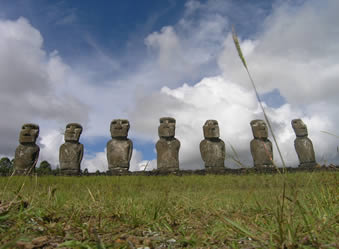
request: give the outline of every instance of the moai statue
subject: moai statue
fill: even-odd
[[[28,123],[23,125],[19,137],[19,141],[20,145],[16,148],[14,162],[14,166],[15,174],[20,175],[24,175],[33,173],[35,169],[36,164],[38,160],[40,148],[36,143],[36,141],[39,135],[39,126],[35,124]]]
[[[262,120],[252,120],[250,124],[252,129],[252,131],[254,138],[250,143],[250,148],[254,163],[254,167],[259,168],[273,167],[273,156],[272,143],[268,138],[268,131],[266,123]]]
[[[83,129],[81,125],[77,123],[70,123],[66,125],[66,129],[64,135],[65,143],[60,146],[59,153],[59,160],[61,173],[67,175],[80,175],[80,165],[83,157],[84,149],[83,144],[79,143],[80,136]]]
[[[112,139],[107,143],[107,152],[108,168],[111,173],[124,173],[128,172],[133,149],[133,144],[131,140],[127,138],[130,125],[129,121],[125,119],[113,119],[110,125],[110,130]]]
[[[308,134],[307,127],[303,122],[301,119],[293,119],[291,122],[293,128],[296,135],[296,139],[294,141],[295,150],[296,150],[299,159],[300,165],[298,166],[303,167],[313,167],[317,165],[315,158],[315,154],[312,142],[308,137]]]
[[[160,124],[158,128],[158,134],[160,138],[156,143],[157,159],[157,169],[167,171],[175,171],[179,170],[179,157],[180,141],[175,138],[175,129],[176,119],[169,117],[160,118]]]
[[[201,156],[204,162],[205,162],[205,166],[206,170],[213,170],[224,169],[225,153],[225,144],[220,138],[218,122],[215,120],[207,120],[203,127],[203,131],[205,139],[201,141],[200,146],[200,150]]]

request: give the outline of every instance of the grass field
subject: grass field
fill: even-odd
[[[101,176],[79,177],[0,177],[0,248],[179,248],[185,247],[190,248],[339,248],[339,217],[338,172],[317,172],[315,173],[290,173],[286,175],[247,175],[163,176]]]

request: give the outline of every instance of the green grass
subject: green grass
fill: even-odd
[[[336,239],[339,237],[338,173],[333,172],[287,174],[285,179],[286,185],[284,197],[282,192],[284,179],[282,175],[215,175],[195,176],[119,176],[65,177],[0,177],[0,239],[2,248],[15,248],[15,245],[39,248],[136,248],[144,246],[154,248],[335,248],[339,245]]]

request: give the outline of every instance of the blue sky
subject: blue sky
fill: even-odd
[[[183,14],[185,10],[185,5],[187,1],[177,0],[170,0],[158,1],[154,0],[136,1],[131,0],[121,1],[89,1],[91,0],[77,1],[11,0],[3,0],[1,3],[2,8],[1,17],[14,20],[22,16],[28,19],[42,34],[45,40],[45,48],[50,51],[57,49],[63,57],[73,57],[83,53],[84,49],[89,54],[93,48],[87,39],[89,35],[100,47],[104,48],[113,56],[125,56],[125,50],[138,48],[144,44],[143,39],[150,33],[154,31],[159,30],[164,26],[176,24]],[[241,1],[227,1],[233,4],[223,11],[228,14],[234,24],[237,26],[239,34],[246,36],[255,34],[259,21],[268,15],[276,1],[269,0],[257,1],[239,0]],[[199,12],[195,15],[199,18]],[[206,0],[200,2],[205,4]]]
[[[117,59],[126,67],[138,67],[132,57],[146,55],[144,40],[147,35],[169,25],[175,25],[184,14],[186,1],[180,0],[170,0],[158,1],[154,0],[138,1],[127,0],[123,1],[92,1],[88,0],[77,1],[10,0],[2,0],[1,5],[0,17],[7,19],[14,20],[20,17],[26,17],[30,23],[40,31],[44,39],[44,48],[48,51],[57,50],[65,61],[71,64],[85,56],[90,56],[99,50],[108,56]],[[231,3],[221,12],[226,14],[230,20],[236,27],[239,34],[243,37],[255,35],[262,20],[271,13],[272,7],[278,1],[266,0],[255,1],[242,0],[238,1],[225,1]],[[198,20],[204,14],[199,12],[193,17]],[[206,0],[202,0],[201,3],[206,3]],[[116,70],[117,74],[122,73]]]
[[[336,143],[322,144],[321,128],[335,133],[335,110],[336,88],[335,59],[339,48],[332,40],[323,42],[324,37],[338,37],[338,28],[334,25],[337,16],[333,11],[337,5],[336,0],[327,0],[320,3],[315,0],[285,1],[259,0],[202,0],[86,1],[3,0],[0,4],[0,33],[3,43],[0,48],[0,56],[7,62],[0,73],[0,80],[4,82],[3,95],[13,96],[14,89],[21,89],[20,95],[24,108],[12,104],[12,112],[0,109],[0,113],[6,113],[6,122],[0,128],[1,133],[6,133],[0,154],[9,155],[15,149],[18,129],[21,122],[32,121],[41,125],[41,144],[44,149],[41,157],[57,164],[57,158],[54,154],[62,141],[61,132],[67,122],[79,121],[85,126],[81,140],[84,144],[88,155],[83,164],[93,169],[105,160],[103,154],[109,135],[109,121],[114,118],[128,118],[131,122],[130,136],[134,143],[135,153],[134,164],[155,159],[154,144],[157,139],[157,123],[161,116],[171,115],[178,119],[178,136],[182,137],[182,154],[183,168],[202,163],[196,147],[187,145],[198,143],[202,138],[201,126],[207,118],[219,119],[223,139],[237,147],[245,162],[250,163],[248,145],[251,135],[248,123],[252,119],[261,118],[250,84],[230,38],[231,25],[235,26],[251,71],[268,110],[276,121],[275,126],[280,131],[280,139],[288,155],[293,154],[293,135],[289,121],[296,116],[306,119],[310,129],[319,132],[312,135],[319,144],[319,155],[328,155],[324,152]],[[292,155],[291,164],[297,159]],[[331,154],[326,157],[337,158]]]
[[[176,21],[183,10],[184,1],[85,1],[45,1],[41,0],[35,1],[30,0],[26,1],[5,1],[1,1],[5,11],[1,14],[3,18],[16,19],[21,16],[25,17],[30,20],[33,26],[39,29],[45,40],[44,46],[50,51],[57,49],[63,57],[72,59],[85,53],[90,54],[96,52],[91,43],[95,43],[111,56],[124,56],[124,52],[130,47],[140,46],[143,42],[143,38],[149,33],[162,27],[163,25],[170,24]]]

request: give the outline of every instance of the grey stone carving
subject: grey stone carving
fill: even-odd
[[[254,167],[261,168],[270,167],[274,167],[273,162],[273,156],[272,143],[268,138],[268,131],[266,123],[262,120],[252,120],[250,123],[252,130],[252,131],[254,138],[250,143],[250,148],[254,163]]]
[[[220,135],[218,123],[216,120],[207,120],[203,127],[203,131],[205,139],[201,141],[200,146],[200,150],[201,156],[204,162],[205,162],[205,166],[206,170],[213,170],[224,169],[225,153],[225,144],[219,137]]]
[[[296,139],[294,141],[294,145],[300,162],[299,167],[313,167],[317,165],[315,157],[315,154],[312,141],[308,138],[308,134],[307,127],[301,119],[293,119],[291,122],[293,128],[296,135]]]
[[[81,161],[82,161],[84,150],[83,144],[79,143],[80,136],[83,129],[81,125],[77,123],[70,123],[66,125],[66,129],[64,135],[65,143],[60,146],[59,153],[59,157],[60,169],[62,173],[68,175],[76,175],[80,174]]]
[[[14,166],[15,174],[20,175],[24,175],[33,173],[35,169],[36,164],[38,160],[40,148],[36,143],[36,141],[39,135],[39,126],[35,124],[28,123],[23,125],[19,137],[19,141],[20,145],[16,148],[14,162]]]
[[[107,143],[107,152],[108,168],[111,173],[124,173],[128,172],[133,149],[133,144],[131,140],[127,138],[130,125],[129,121],[125,119],[113,119],[110,125],[110,130],[112,139]]]
[[[157,169],[165,171],[175,171],[179,170],[179,157],[180,141],[175,138],[175,131],[176,119],[169,117],[160,118],[160,124],[158,128],[158,134],[160,139],[156,142],[157,160]]]

